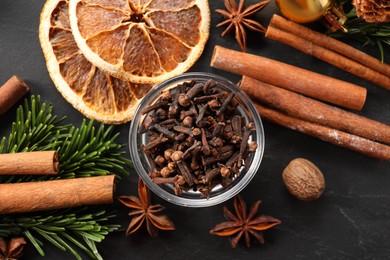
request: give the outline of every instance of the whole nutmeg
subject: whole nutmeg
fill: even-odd
[[[291,194],[297,198],[305,201],[309,201],[314,200],[320,197],[324,191],[325,185],[325,180],[323,175],[321,171],[311,162],[302,158],[298,158],[291,161],[283,171],[282,176],[284,183],[287,189]]]

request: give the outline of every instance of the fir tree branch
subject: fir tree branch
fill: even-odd
[[[71,209],[46,213],[41,215],[35,214],[31,214],[23,216],[5,216],[1,217],[0,226],[0,237],[6,237],[24,234],[42,256],[44,256],[43,245],[38,238],[39,237],[51,243],[55,246],[64,251],[69,250],[77,259],[81,259],[75,248],[79,248],[86,253],[92,258],[97,259],[101,258],[96,248],[95,242],[101,242],[107,234],[119,229],[120,225],[106,224],[109,220],[115,217],[115,214],[102,211],[91,212],[90,208],[84,208],[75,210]]]
[[[337,32],[330,34],[332,37],[339,38],[344,38],[356,40],[360,42],[364,45],[370,44],[377,46],[380,56],[381,61],[384,62],[385,58],[384,46],[390,48],[390,22],[382,23],[368,23],[359,18],[356,14],[356,9],[352,8],[351,1],[343,1],[338,1],[340,5],[344,6],[351,11],[346,14],[347,20],[344,25],[348,31],[347,33]]]
[[[60,166],[60,171],[58,175],[54,176],[1,176],[0,183],[7,183],[27,181],[39,181],[57,178],[65,179],[70,178],[106,175],[114,173],[119,176],[126,176],[128,173],[126,168],[132,167],[131,161],[124,157],[123,145],[115,142],[119,134],[113,134],[113,126],[106,127],[101,123],[96,132],[93,120],[84,120],[79,128],[72,125],[59,125],[65,118],[59,118],[52,114],[52,106],[40,102],[40,97],[31,96],[31,104],[26,99],[23,108],[22,106],[17,109],[17,116],[8,139],[3,138],[0,144],[0,151],[9,153],[39,150],[54,150],[58,151]]]
[[[7,183],[49,180],[55,178],[59,179],[74,178],[113,174],[125,177],[128,173],[127,168],[132,167],[131,161],[124,157],[123,145],[115,143],[119,134],[114,134],[112,126],[106,127],[101,123],[96,129],[93,120],[84,120],[79,128],[69,124],[62,124],[66,117],[60,118],[52,114],[52,104],[41,103],[40,96],[32,96],[30,102],[26,99],[23,106],[17,108],[16,120],[13,124],[11,132],[7,138],[3,137],[0,142],[0,153],[4,152],[8,153],[47,150],[57,150],[60,164],[60,173],[56,176],[0,176],[0,183]],[[109,220],[115,217],[115,214],[110,214],[103,211],[94,211],[92,206],[81,209],[69,209],[46,212],[14,215],[0,215],[0,237],[14,236],[23,234],[37,250],[39,254],[44,255],[43,241],[49,242],[60,249],[72,253],[76,259],[82,259],[76,249],[84,251],[90,257],[96,259],[102,259],[96,247],[96,242],[100,242],[110,233],[116,230],[121,226],[109,224]]]

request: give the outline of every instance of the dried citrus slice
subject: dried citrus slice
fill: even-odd
[[[47,67],[50,75],[56,87],[66,100],[87,117],[92,118],[105,123],[116,124],[123,123],[132,119],[136,107],[141,99],[150,89],[152,85],[137,84],[115,78],[97,68],[85,58],[74,40],[71,30],[69,20],[68,10],[69,3],[65,0],[48,0],[42,10],[39,31],[40,42],[47,62]]]
[[[140,83],[156,83],[184,72],[192,66],[202,53],[209,35],[210,19],[208,0],[80,0],[69,0],[69,10],[72,32],[79,47],[87,59],[102,70],[122,79]]]

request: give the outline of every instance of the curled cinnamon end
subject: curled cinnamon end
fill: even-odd
[[[54,150],[53,157],[53,172],[55,172],[57,174],[59,171],[59,166],[58,153],[55,151]]]
[[[29,92],[29,88],[25,82],[21,79],[18,76],[14,75],[0,88],[0,115],[5,113],[7,111],[25,95]]]

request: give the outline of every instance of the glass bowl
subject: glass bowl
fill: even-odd
[[[163,199],[174,204],[189,207],[205,207],[219,204],[228,200],[243,190],[256,174],[258,170],[262,160],[264,149],[264,131],[261,119],[254,105],[248,96],[233,83],[224,78],[214,74],[199,72],[186,73],[167,80],[154,87],[142,100],[138,106],[130,126],[129,135],[129,145],[130,155],[136,171],[150,190]],[[235,98],[238,103],[237,108],[241,117],[245,119],[245,124],[253,122],[256,130],[251,134],[249,141],[253,141],[257,142],[258,146],[255,152],[249,153],[247,162],[247,167],[241,167],[239,174],[233,178],[229,185],[218,185],[214,187],[206,197],[198,191],[191,190],[187,191],[182,191],[181,195],[176,195],[172,184],[166,184],[158,185],[154,183],[148,174],[151,170],[151,166],[142,146],[148,143],[150,136],[145,130],[143,123],[147,115],[143,115],[142,111],[147,107],[157,101],[163,91],[174,88],[178,85],[185,82],[189,82],[193,80],[204,83],[211,79],[218,83],[218,87],[227,92],[235,92]]]

